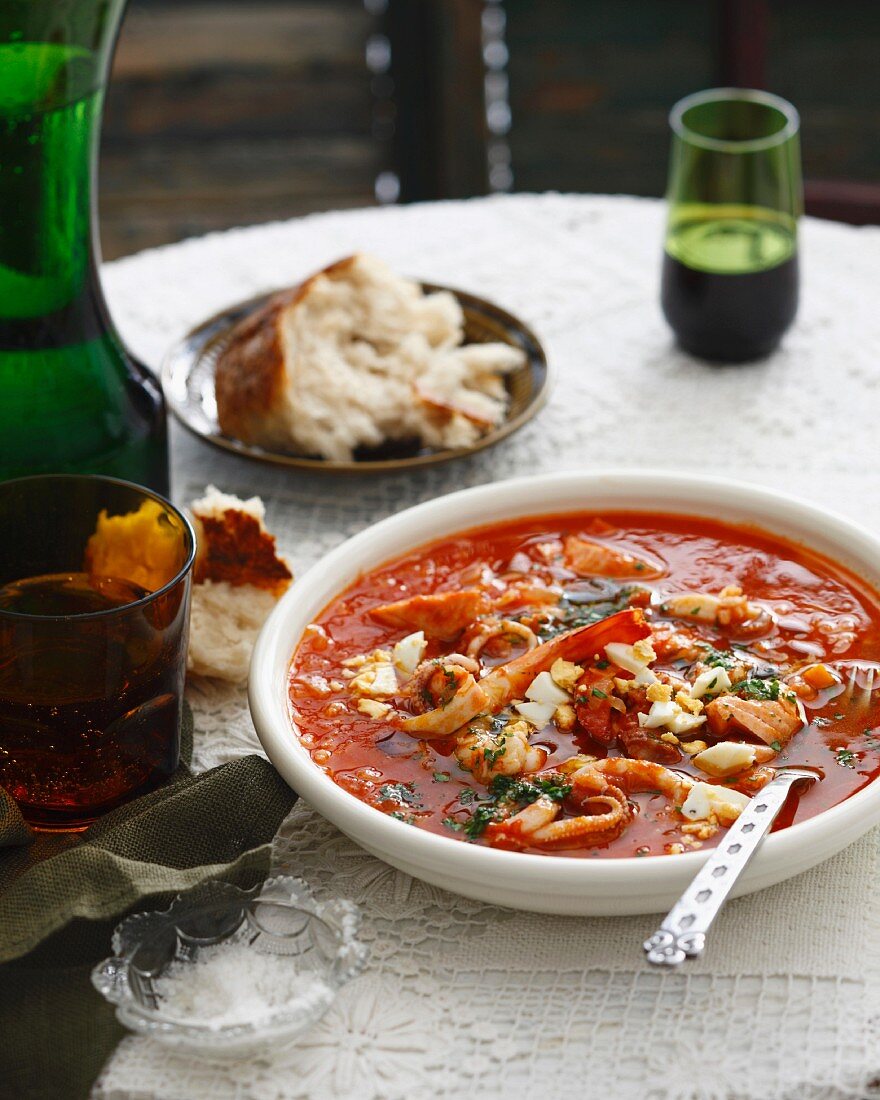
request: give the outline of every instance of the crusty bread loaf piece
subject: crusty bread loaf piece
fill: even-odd
[[[190,634],[187,665],[189,673],[239,683],[246,681],[253,647],[263,623],[276,603],[275,597],[270,592],[252,585],[235,586],[226,581],[216,582],[208,580],[193,586],[190,619]]]
[[[377,446],[386,441],[419,440],[430,447],[449,448],[467,446],[503,419],[508,398],[502,375],[524,364],[524,352],[504,343],[464,345],[464,319],[458,300],[449,292],[424,293],[419,284],[394,274],[381,260],[359,253],[331,265],[295,289],[281,293],[238,325],[216,366],[216,396],[220,426],[227,435],[265,448],[341,460],[351,459],[356,448]]]
[[[189,673],[236,682],[246,681],[252,649],[260,628],[279,597],[292,581],[290,565],[276,551],[275,540],[265,527],[263,502],[257,497],[243,500],[208,486],[203,497],[190,505],[198,542],[192,593],[188,663]]]

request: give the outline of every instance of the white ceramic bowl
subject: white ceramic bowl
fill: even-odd
[[[314,765],[293,730],[287,704],[287,676],[290,659],[306,625],[360,574],[425,543],[472,527],[516,517],[592,509],[645,510],[710,516],[737,523],[751,523],[827,554],[880,588],[880,539],[857,525],[800,500],[730,480],[670,474],[611,471],[597,474],[560,474],[513,480],[457,492],[399,513],[362,532],[325,557],[291,587],[270,616],[259,637],[251,664],[249,694],[252,716],[263,747],[282,776],[310,804],[370,853],[418,878],[469,897],[515,908],[559,914],[620,915],[666,911],[708,856],[704,851],[671,856],[593,860],[517,853],[469,844],[414,828],[373,809],[345,791]],[[811,819],[769,836],[734,892],[749,893],[789,878],[832,856],[880,821],[880,782],[874,783],[840,804]]]

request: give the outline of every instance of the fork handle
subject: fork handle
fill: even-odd
[[[747,806],[664,919],[659,928],[643,945],[648,961],[655,965],[677,967],[688,957],[700,956],[704,948],[706,934],[733,887],[755,853],[784,805],[793,784],[803,780],[803,774],[782,771],[760,791]]]

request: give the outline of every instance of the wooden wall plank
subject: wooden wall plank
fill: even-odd
[[[325,209],[365,205],[374,202],[374,179],[391,152],[373,137],[371,77],[364,62],[365,42],[376,24],[359,0],[131,0],[120,38],[105,111],[100,182],[101,229],[104,254],[109,258],[197,233]]]

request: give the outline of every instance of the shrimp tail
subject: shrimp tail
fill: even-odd
[[[478,683],[470,673],[463,676],[452,698],[442,706],[414,716],[397,715],[391,720],[394,725],[410,734],[424,738],[440,738],[450,735],[481,713],[495,713],[516,698],[521,698],[538,673],[549,669],[557,659],[585,661],[603,653],[606,645],[612,642],[631,644],[649,635],[650,631],[640,608],[619,612],[599,622],[587,625],[550,639],[504,665],[495,668]]]
[[[585,625],[553,638],[492,671],[482,680],[481,685],[489,698],[490,710],[497,709],[513,699],[522,696],[535,677],[541,672],[550,668],[557,658],[578,663],[590,660],[597,655],[604,656],[604,647],[613,642],[631,644],[650,635],[650,629],[640,608],[632,608],[614,614],[595,623]]]
[[[487,694],[469,672],[463,679],[459,689],[448,704],[425,713],[409,717],[397,717],[392,723],[408,733],[426,739],[446,737],[459,729],[478,714],[488,709],[489,701]]]

